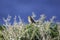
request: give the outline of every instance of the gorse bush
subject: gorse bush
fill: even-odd
[[[46,21],[45,19],[45,15],[40,15],[40,18],[37,20],[34,21],[37,23],[32,23],[26,24],[22,21],[20,17],[18,15],[19,21],[20,22],[17,22],[16,17],[15,15],[14,22],[13,24],[10,23],[11,15],[10,17],[9,14],[7,19],[3,19],[5,23],[6,24],[2,24],[6,27],[4,28],[3,26],[4,30],[2,31],[1,31],[3,38],[3,40],[60,40],[60,32],[59,28],[60,28],[56,22],[54,22],[54,20],[55,16],[54,16],[49,20]],[[36,15],[31,16],[34,18],[35,16]]]

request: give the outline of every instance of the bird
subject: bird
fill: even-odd
[[[28,22],[31,23],[36,23],[31,16],[28,16]]]

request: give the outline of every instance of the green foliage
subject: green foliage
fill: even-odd
[[[52,37],[53,38],[58,36],[59,34],[57,27],[58,27],[57,24],[53,24],[51,25],[52,27],[50,29],[51,33],[50,34]]]
[[[31,38],[31,40],[39,40],[39,39],[42,39],[41,35],[40,35],[39,27],[34,26],[33,24],[28,25],[25,27],[25,30],[30,29],[25,33],[25,35],[24,35],[25,37],[23,38],[23,37],[21,37],[21,40],[26,39],[26,40],[29,40],[27,36],[29,35],[29,38]],[[54,38],[57,37],[59,33],[58,33],[57,27],[58,27],[57,24],[54,24],[54,23],[50,25],[50,30],[49,30],[49,34],[47,34],[51,36],[51,38]],[[27,35],[27,33],[29,34]],[[32,37],[32,35],[34,36]],[[47,33],[48,33],[48,30]],[[32,37],[32,38],[31,37]]]
[[[38,40],[38,37],[37,39],[36,35],[39,36],[38,33],[38,28],[36,27],[33,26],[35,25],[27,25],[25,28],[25,30],[30,29],[23,35],[26,37],[23,37],[22,35],[21,40],[25,40],[23,39],[28,40]]]
[[[5,26],[1,26],[0,24],[0,40],[3,40],[3,37],[2,32],[5,28]]]

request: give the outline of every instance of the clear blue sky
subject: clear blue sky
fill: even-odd
[[[21,16],[22,19],[26,22],[27,22],[27,16],[32,15],[31,13],[34,12],[35,12],[35,13],[37,16],[38,19],[40,14],[45,14],[47,17],[48,18],[52,16],[57,16],[56,20],[59,21],[60,19],[60,0],[0,0],[0,24],[3,23],[2,18],[5,17],[6,18],[9,13],[13,18],[15,14],[16,15],[19,16],[17,15]]]

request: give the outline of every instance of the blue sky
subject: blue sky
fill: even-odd
[[[33,13],[34,11],[37,16],[37,20],[38,19],[40,14],[44,14],[48,17],[46,18],[50,18],[52,16],[56,16],[57,17],[56,20],[59,21],[60,19],[60,0],[0,0],[0,24],[4,22],[3,21],[2,18],[5,17],[6,18],[8,14],[12,16],[13,18],[15,14],[16,15],[19,16],[17,15],[21,16],[22,20],[25,20],[23,21],[27,22],[27,17],[32,15],[32,11]]]

